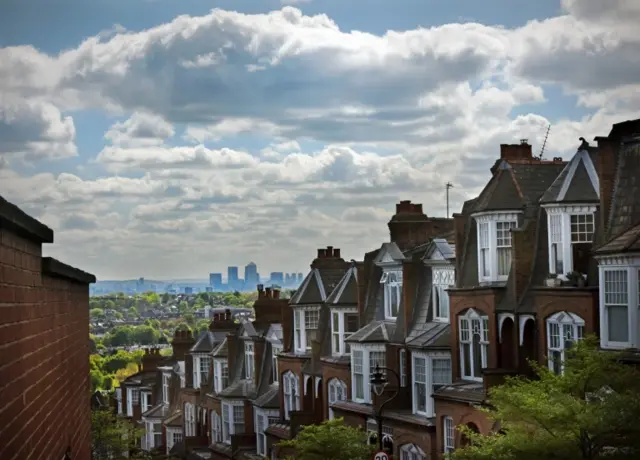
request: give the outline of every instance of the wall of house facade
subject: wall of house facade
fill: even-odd
[[[19,460],[62,458],[69,449],[74,459],[90,459],[90,436],[89,325],[89,283],[96,281],[92,276],[49,258],[42,258],[42,243],[54,240],[52,231],[0,198],[0,419],[0,459]]]

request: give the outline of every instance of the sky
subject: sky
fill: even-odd
[[[0,3],[0,194],[55,230],[55,240],[43,253],[95,274],[99,279],[158,278],[206,278],[209,273],[254,261],[261,271],[305,271],[319,247],[338,246],[346,260],[359,258],[388,240],[387,223],[400,199],[421,203],[429,216],[444,216],[446,182],[452,182],[451,211],[458,212],[465,200],[475,197],[490,178],[490,168],[499,154],[499,144],[528,139],[537,155],[550,125],[544,156],[570,158],[579,144],[578,138],[606,135],[613,123],[640,117],[639,0],[288,0],[5,0]]]

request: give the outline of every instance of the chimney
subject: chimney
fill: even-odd
[[[346,267],[349,264],[343,260],[340,255],[340,249],[336,248],[332,246],[328,246],[323,249],[318,249],[318,254],[317,258],[312,261],[311,268],[313,269],[321,267],[326,268],[335,268],[337,269]]]
[[[501,159],[509,161],[528,160],[533,160],[532,150],[532,146],[529,144],[527,139],[522,139],[519,144],[501,144],[500,147]]]
[[[317,258],[320,259],[325,258],[326,254],[326,250],[324,249],[318,249],[317,252]]]
[[[327,246],[326,251],[326,256],[327,258],[331,258],[334,257],[333,252],[333,247],[331,246]]]
[[[272,291],[272,298],[277,300],[278,299],[280,298],[280,290],[274,287]]]
[[[423,212],[422,205],[412,203],[407,199],[396,204],[396,213],[391,219],[388,224],[391,242],[396,243],[401,250],[406,250],[428,242],[433,238],[449,232],[452,229],[453,223],[452,219],[442,218],[429,218]]]
[[[272,297],[271,293],[271,289],[272,288],[268,287],[266,288],[265,289],[265,298],[267,299],[271,299]]]
[[[174,333],[174,337],[171,343],[173,351],[173,355],[176,360],[180,361],[185,360],[185,357],[189,350],[195,343],[192,333],[188,330],[177,329]]]
[[[258,284],[257,287],[258,294],[258,298],[263,298],[264,296],[264,285],[262,284]]]
[[[341,252],[339,248],[335,248],[334,250],[333,248],[333,257],[336,258],[341,258]]]

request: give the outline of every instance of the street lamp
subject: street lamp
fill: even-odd
[[[371,385],[374,392],[377,396],[381,396],[389,382],[383,371],[391,372],[396,378],[397,385],[393,394],[387,399],[379,405],[376,411],[376,419],[377,423],[379,447],[380,451],[384,450],[383,446],[382,429],[382,412],[386,404],[387,404],[391,401],[398,395],[400,380],[397,373],[392,369],[380,366],[376,364],[375,370],[370,380]]]

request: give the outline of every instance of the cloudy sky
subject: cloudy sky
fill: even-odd
[[[640,117],[640,34],[640,1],[633,0],[200,0],[3,0],[0,6],[0,194],[56,230],[56,242],[44,252],[97,275],[99,279],[206,277],[208,273],[255,260],[263,274],[273,270],[305,271],[318,246],[340,246],[346,258],[358,258],[388,239],[386,223],[401,198],[423,203],[428,215],[445,215],[444,183],[452,181],[452,211],[479,191],[489,178],[489,168],[499,153],[499,145],[528,138],[538,154],[548,124],[552,125],[545,156],[571,156],[581,136],[606,135],[613,122]]]

